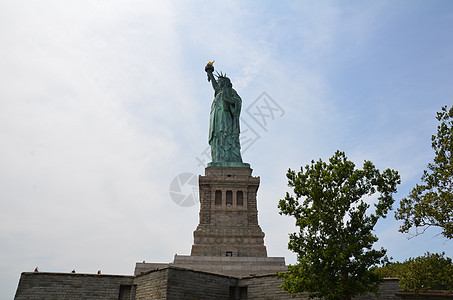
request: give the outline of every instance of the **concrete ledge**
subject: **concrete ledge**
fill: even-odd
[[[221,274],[229,276],[241,277],[245,276],[267,274],[274,274],[277,272],[283,272],[287,271],[284,257],[237,257],[203,256],[194,256],[176,255],[172,266],[177,266],[198,271],[211,272],[217,274]]]
[[[195,262],[200,263],[206,262],[209,263],[222,262],[227,262],[232,264],[243,263],[257,263],[272,264],[285,265],[285,257],[237,257],[215,256],[197,256],[179,255],[175,255],[174,264]]]
[[[121,278],[132,279],[135,277],[132,275],[128,275],[108,274],[103,274],[87,273],[57,272],[43,272],[39,271],[41,272],[23,272],[20,274],[27,275],[45,276],[47,275],[54,276],[59,277],[57,276],[63,277],[67,276],[82,277],[116,277]]]
[[[251,169],[249,164],[245,164],[240,167],[236,166],[210,166],[206,168],[205,167],[205,172],[206,176],[225,177],[230,177],[227,175],[251,176],[252,172],[252,169]]]
[[[134,275],[139,275],[143,273],[150,271],[162,269],[170,266],[170,263],[151,263],[141,262],[137,262],[135,268]]]
[[[206,272],[230,276],[240,277],[253,275],[270,274],[287,271],[284,257],[237,257],[197,256],[175,255],[173,263],[136,263],[134,275],[142,274],[150,271],[157,270],[169,267],[178,267],[196,271]]]
[[[435,299],[440,298],[449,299],[453,299],[453,293],[448,293],[448,291],[442,290],[429,290],[425,292],[420,292],[418,296],[416,296],[414,292],[407,292],[399,291],[395,293],[395,295],[404,299],[414,299],[418,298],[427,299]]]

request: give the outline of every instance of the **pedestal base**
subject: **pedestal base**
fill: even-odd
[[[237,162],[209,162],[208,165],[208,167],[241,167],[250,168],[250,164],[249,163]]]
[[[175,255],[174,262],[170,264],[137,262],[134,275],[138,275],[149,271],[161,269],[170,266],[174,266],[194,270],[235,277],[242,277],[260,275],[274,274],[277,272],[286,272],[285,259],[284,257],[228,257],[206,256],[195,256]]]

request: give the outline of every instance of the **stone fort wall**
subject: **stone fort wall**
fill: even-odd
[[[48,273],[42,272],[36,273],[24,272],[21,275],[15,298],[19,300],[24,299],[44,299],[48,300],[71,299],[130,299],[126,294],[131,294],[133,285],[134,277],[130,276],[106,275],[62,273]]]
[[[277,279],[275,274],[261,275],[240,278],[170,266],[135,276],[119,275],[107,275],[60,273],[28,272],[22,273],[16,294],[15,299],[19,300],[28,299],[32,300],[37,299],[56,299],[60,300],[73,299],[113,299],[117,300],[152,299],[190,300],[203,299],[213,299],[217,300],[226,299],[238,300],[243,299],[309,299],[306,294],[297,295],[293,298],[290,294],[280,289],[282,279]],[[399,294],[398,279],[386,279],[379,289],[380,295],[376,296],[372,294],[353,298],[357,300],[372,299],[384,299],[388,300],[405,299],[413,299],[408,295]],[[439,297],[435,299],[452,299],[452,297]],[[418,299],[432,299],[426,296]]]
[[[178,300],[185,299],[191,300],[200,299],[237,299],[236,292],[239,279],[227,276],[194,271],[187,269],[172,267],[168,267],[135,276],[105,275],[65,273],[23,272],[21,276],[15,298],[17,300],[44,300],[103,299],[128,300],[151,299],[155,300],[172,299]]]

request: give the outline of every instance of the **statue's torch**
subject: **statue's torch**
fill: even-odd
[[[210,79],[209,73],[212,73],[214,71],[214,67],[213,64],[215,60],[211,61],[213,62],[208,62],[206,65],[205,70],[208,74],[208,82],[209,82],[211,78]]]

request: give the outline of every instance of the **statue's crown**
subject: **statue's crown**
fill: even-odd
[[[216,72],[216,77],[219,78],[224,78],[229,80],[229,77],[228,79],[226,72],[224,75],[220,70],[220,73]]]

